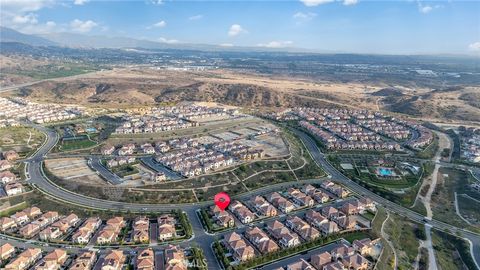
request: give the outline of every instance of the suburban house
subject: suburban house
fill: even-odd
[[[62,233],[58,227],[54,227],[50,226],[43,230],[39,233],[39,238],[44,241],[48,241],[59,238],[63,233]]]
[[[0,261],[4,261],[10,258],[15,252],[15,247],[8,243],[6,243],[1,246],[0,247]]]
[[[8,217],[4,217],[0,218],[0,231],[3,232],[7,231],[8,230],[17,226],[16,222],[12,218]]]
[[[187,270],[187,266],[185,264],[185,256],[184,252],[181,248],[177,246],[170,245],[164,250],[165,264],[164,269],[169,270]]]
[[[233,217],[229,212],[222,210],[215,205],[210,208],[210,210],[213,216],[213,219],[217,222],[215,223],[221,227],[227,228],[235,226],[235,222]]]
[[[271,239],[267,236],[267,234],[257,227],[252,227],[254,228],[248,228],[245,233],[245,237],[253,244],[256,246],[259,251],[263,254],[274,252],[278,250],[279,248],[277,244]]]
[[[263,216],[270,217],[278,215],[277,209],[263,198],[264,197],[259,196],[255,196],[251,201],[251,203],[254,207],[256,211],[257,211]]]
[[[308,241],[310,241],[320,237],[320,234],[318,230],[312,227],[306,222],[300,218],[296,216],[289,216],[286,221],[286,225],[298,234],[304,239]]]
[[[233,232],[224,236],[224,242],[225,244],[232,253],[234,258],[238,261],[246,261],[251,259],[255,256],[255,252],[253,248],[253,247],[246,243],[238,233],[234,232]]]
[[[320,228],[321,226],[329,221],[326,217],[323,216],[318,212],[310,209],[306,212],[305,217],[306,221],[310,223],[313,226],[317,228]]]
[[[369,267],[369,261],[362,256],[358,254],[355,254],[342,258],[342,262],[344,266],[348,269],[365,270],[367,270]]]
[[[294,210],[295,208],[294,204],[285,198],[277,192],[274,192],[267,195],[266,196],[267,201],[268,201],[277,208],[279,209],[284,213],[288,213]]]
[[[317,269],[323,269],[324,266],[332,262],[332,257],[330,253],[326,251],[325,252],[312,255],[310,260],[312,265]]]
[[[148,243],[150,240],[149,229],[150,225],[150,221],[147,217],[143,216],[138,216],[133,223],[133,241],[137,243]]]
[[[267,229],[270,234],[284,247],[291,247],[296,246],[300,244],[300,240],[297,234],[292,232],[283,224],[277,220],[275,220],[275,221],[267,223]]]
[[[338,259],[342,259],[355,254],[355,249],[352,247],[345,244],[341,244],[341,245],[331,250],[331,252],[330,252],[333,258]]]
[[[4,171],[8,170],[12,168],[12,164],[9,161],[5,160],[0,160],[0,171]]]
[[[24,192],[24,188],[22,184],[18,182],[13,182],[6,184],[3,188],[7,196],[12,196],[23,193]]]
[[[26,225],[19,230],[19,234],[24,238],[31,238],[37,234],[40,231],[41,227],[37,224],[31,223]]]
[[[12,150],[8,151],[7,151],[3,153],[3,158],[8,161],[14,161],[18,159],[19,159],[19,157],[18,153]]]
[[[288,193],[294,202],[298,205],[304,207],[312,207],[314,204],[314,200],[309,196],[297,189],[293,188],[289,188],[288,191]]]
[[[3,171],[5,172],[0,172],[0,182],[5,185],[16,180],[16,175],[9,171]]]
[[[136,259],[135,268],[139,270],[154,270],[155,268],[155,255],[153,249],[150,248],[146,248],[138,252]]]
[[[175,230],[176,219],[172,216],[167,214],[165,215],[161,215],[161,216],[157,218],[158,226],[158,240],[163,241],[170,240],[176,237],[176,228]]]
[[[27,269],[31,266],[38,260],[41,258],[42,254],[41,249],[37,248],[30,248],[28,249],[27,249],[21,253],[12,261],[5,266],[5,269],[12,270],[23,270]]]
[[[43,259],[35,268],[35,270],[51,270],[58,269],[64,264],[68,257],[68,256],[65,250],[60,249],[56,249],[46,255]]]
[[[340,230],[337,224],[338,223],[336,223],[332,221],[328,221],[328,222],[321,225],[319,229],[320,231],[323,235],[328,235],[339,232]]]
[[[247,224],[252,222],[255,218],[255,214],[254,214],[244,205],[240,202],[238,201],[234,201],[230,204],[229,208],[237,217],[243,224]]]
[[[73,262],[70,267],[69,270],[88,270],[92,269],[94,264],[96,260],[96,252],[92,251],[86,251],[78,256]]]
[[[120,270],[122,269],[126,259],[126,257],[122,250],[111,250],[109,251],[108,251],[105,257],[101,266],[101,270]]]
[[[293,263],[287,265],[286,269],[289,270],[315,270],[315,268],[309,263],[304,259],[303,258]]]

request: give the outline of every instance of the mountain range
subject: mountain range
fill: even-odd
[[[64,32],[39,35],[25,34],[10,28],[0,26],[0,42],[15,42],[22,43],[33,46],[56,46],[74,48],[94,48],[92,49],[105,48],[117,49],[126,48],[161,49],[199,50],[210,51],[272,51],[295,52],[313,52],[309,50],[297,48],[277,48],[255,47],[227,46],[204,44],[174,43],[170,43],[124,37],[98,36],[80,34]]]

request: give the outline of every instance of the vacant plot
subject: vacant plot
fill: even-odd
[[[216,185],[224,185],[229,183],[233,181],[237,181],[236,177],[230,172],[221,173],[212,175],[207,175],[183,180],[175,181],[168,181],[151,185],[146,186],[145,188],[152,189],[170,189],[175,190],[173,189],[192,188],[197,188],[210,187]]]
[[[105,183],[87,164],[86,160],[82,158],[65,158],[63,159],[55,159],[45,160],[45,164],[46,168],[51,174],[68,182],[73,182],[78,184],[99,185],[104,185]]]
[[[189,203],[196,202],[195,196],[191,190],[182,190],[160,191],[150,191],[131,189],[125,189],[119,201],[133,203],[139,202],[144,203],[154,204],[158,203],[162,204],[181,203]]]
[[[25,157],[29,155],[41,145],[45,139],[44,134],[33,128],[27,127],[9,127],[7,128],[0,128],[0,152],[12,150],[16,151],[20,156]]]
[[[438,266],[440,266],[442,270],[471,269],[475,269],[476,267],[471,256],[469,245],[465,240],[456,237],[439,231],[433,230],[432,233],[432,242],[435,252],[436,261]]]
[[[470,222],[475,225],[480,226],[480,202],[472,199],[469,197],[464,196],[460,195],[457,195],[457,199],[460,212],[461,215]]]
[[[397,215],[391,214],[389,219],[385,225],[385,232],[389,235],[397,253],[397,256],[399,269],[410,269],[417,255],[419,246],[418,237],[424,230],[424,226],[410,221]]]
[[[443,167],[439,169],[438,181],[435,190],[432,195],[431,204],[434,218],[438,219],[447,223],[462,227],[468,226],[469,225],[457,215],[455,211],[455,204],[454,191],[460,194],[465,192],[469,183],[472,181],[470,173],[466,172],[466,171]]]
[[[240,183],[235,183],[235,184],[218,187],[196,189],[195,192],[198,199],[200,201],[212,200],[215,194],[222,191],[226,192],[231,196],[242,193],[247,191],[247,189]]]
[[[291,172],[276,172],[278,173],[270,172],[264,172],[251,177],[245,181],[244,182],[246,186],[250,189],[256,189],[262,187],[280,183],[285,182],[295,181],[296,179],[293,173]]]
[[[394,259],[394,255],[393,251],[386,241],[382,237],[381,241],[383,250],[380,257],[377,262],[376,269],[381,270],[388,270],[392,269],[392,264]],[[382,207],[378,207],[377,212],[373,221],[372,222],[372,233],[377,237],[381,237],[381,228],[384,221],[387,217],[386,210]]]

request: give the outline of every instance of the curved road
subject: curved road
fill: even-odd
[[[203,249],[208,262],[210,266],[216,265],[216,261],[209,245],[214,241],[214,237],[205,233],[195,211],[201,207],[211,202],[205,202],[189,204],[174,204],[164,205],[127,203],[103,200],[89,197],[74,193],[63,189],[51,182],[43,175],[42,168],[42,163],[45,156],[55,145],[58,140],[58,133],[39,125],[32,125],[46,134],[47,139],[44,145],[29,159],[25,160],[28,164],[27,168],[30,183],[49,195],[59,200],[85,207],[122,211],[141,212],[149,212],[168,211],[174,209],[181,209],[187,213],[194,231],[195,242]],[[351,190],[363,196],[367,196],[387,209],[416,222],[424,223],[424,216],[418,213],[390,201],[374,193],[346,177],[329,163],[312,138],[301,131],[293,130],[303,142],[317,163],[332,177],[332,181],[337,182],[347,187]],[[475,233],[437,220],[427,221],[433,228],[455,234],[459,234],[468,239],[472,244],[472,252],[478,268],[480,261],[480,234]],[[264,192],[271,189],[278,188],[280,186],[269,187],[249,193],[249,196],[257,192]],[[320,181],[322,179],[312,179],[311,182]],[[292,185],[292,183],[285,183],[284,186],[288,185]]]
[[[295,132],[305,144],[307,148],[313,156],[316,161],[323,166],[323,169],[332,176],[332,180],[340,183],[357,193],[368,197],[385,207],[387,209],[409,219],[419,223],[425,223],[424,216],[416,212],[388,200],[376,194],[353,181],[352,181],[341,173],[329,163],[312,138],[306,134],[300,131],[295,131]],[[460,235],[469,240],[472,244],[472,249],[471,251],[478,269],[480,269],[479,265],[480,263],[480,234],[479,234],[433,219],[428,222],[433,228],[458,235]]]

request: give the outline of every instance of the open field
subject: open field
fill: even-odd
[[[0,128],[0,152],[15,150],[19,155],[23,157],[27,156],[33,152],[36,148],[42,144],[45,138],[44,134],[33,128],[25,127],[10,127],[6,128]]]
[[[470,251],[469,245],[466,241],[462,239],[439,231],[433,230],[432,233],[432,238],[433,246],[435,251],[435,255],[438,266],[443,270],[470,269],[475,269],[476,267],[471,256]]]
[[[480,202],[469,197],[457,194],[457,197],[460,214],[472,224],[476,225],[476,226],[480,227]]]
[[[45,165],[48,171],[57,177],[62,179],[66,182],[70,182],[75,185],[102,185],[106,182],[99,176],[87,165],[87,161],[82,158],[65,158],[61,159],[46,160]]]
[[[467,226],[469,225],[457,215],[455,211],[454,196],[454,192],[460,194],[469,192],[467,186],[470,181],[472,181],[471,174],[465,171],[455,169],[445,168],[441,167],[439,171],[437,187],[432,195],[431,204],[434,218],[458,226]],[[460,206],[460,212],[463,210]]]
[[[395,248],[397,255],[398,262],[397,263],[399,269],[409,269],[413,263],[417,255],[419,246],[418,237],[424,230],[424,225],[414,223],[394,214],[390,214],[390,218],[385,226],[385,232],[389,235],[392,242]]]
[[[17,55],[7,55],[0,55],[0,60],[2,64],[0,70],[0,83],[1,87],[20,84],[28,82],[52,78],[63,77],[87,73],[99,68],[88,65],[51,60],[44,58],[33,58],[29,56]]]
[[[394,259],[394,255],[393,251],[385,239],[382,238],[381,241],[383,249],[382,253],[376,264],[376,269],[381,270],[388,270],[392,269],[392,263]],[[374,219],[372,223],[372,231],[377,237],[381,237],[381,228],[383,223],[387,217],[386,210],[382,207],[377,207],[377,212]]]

